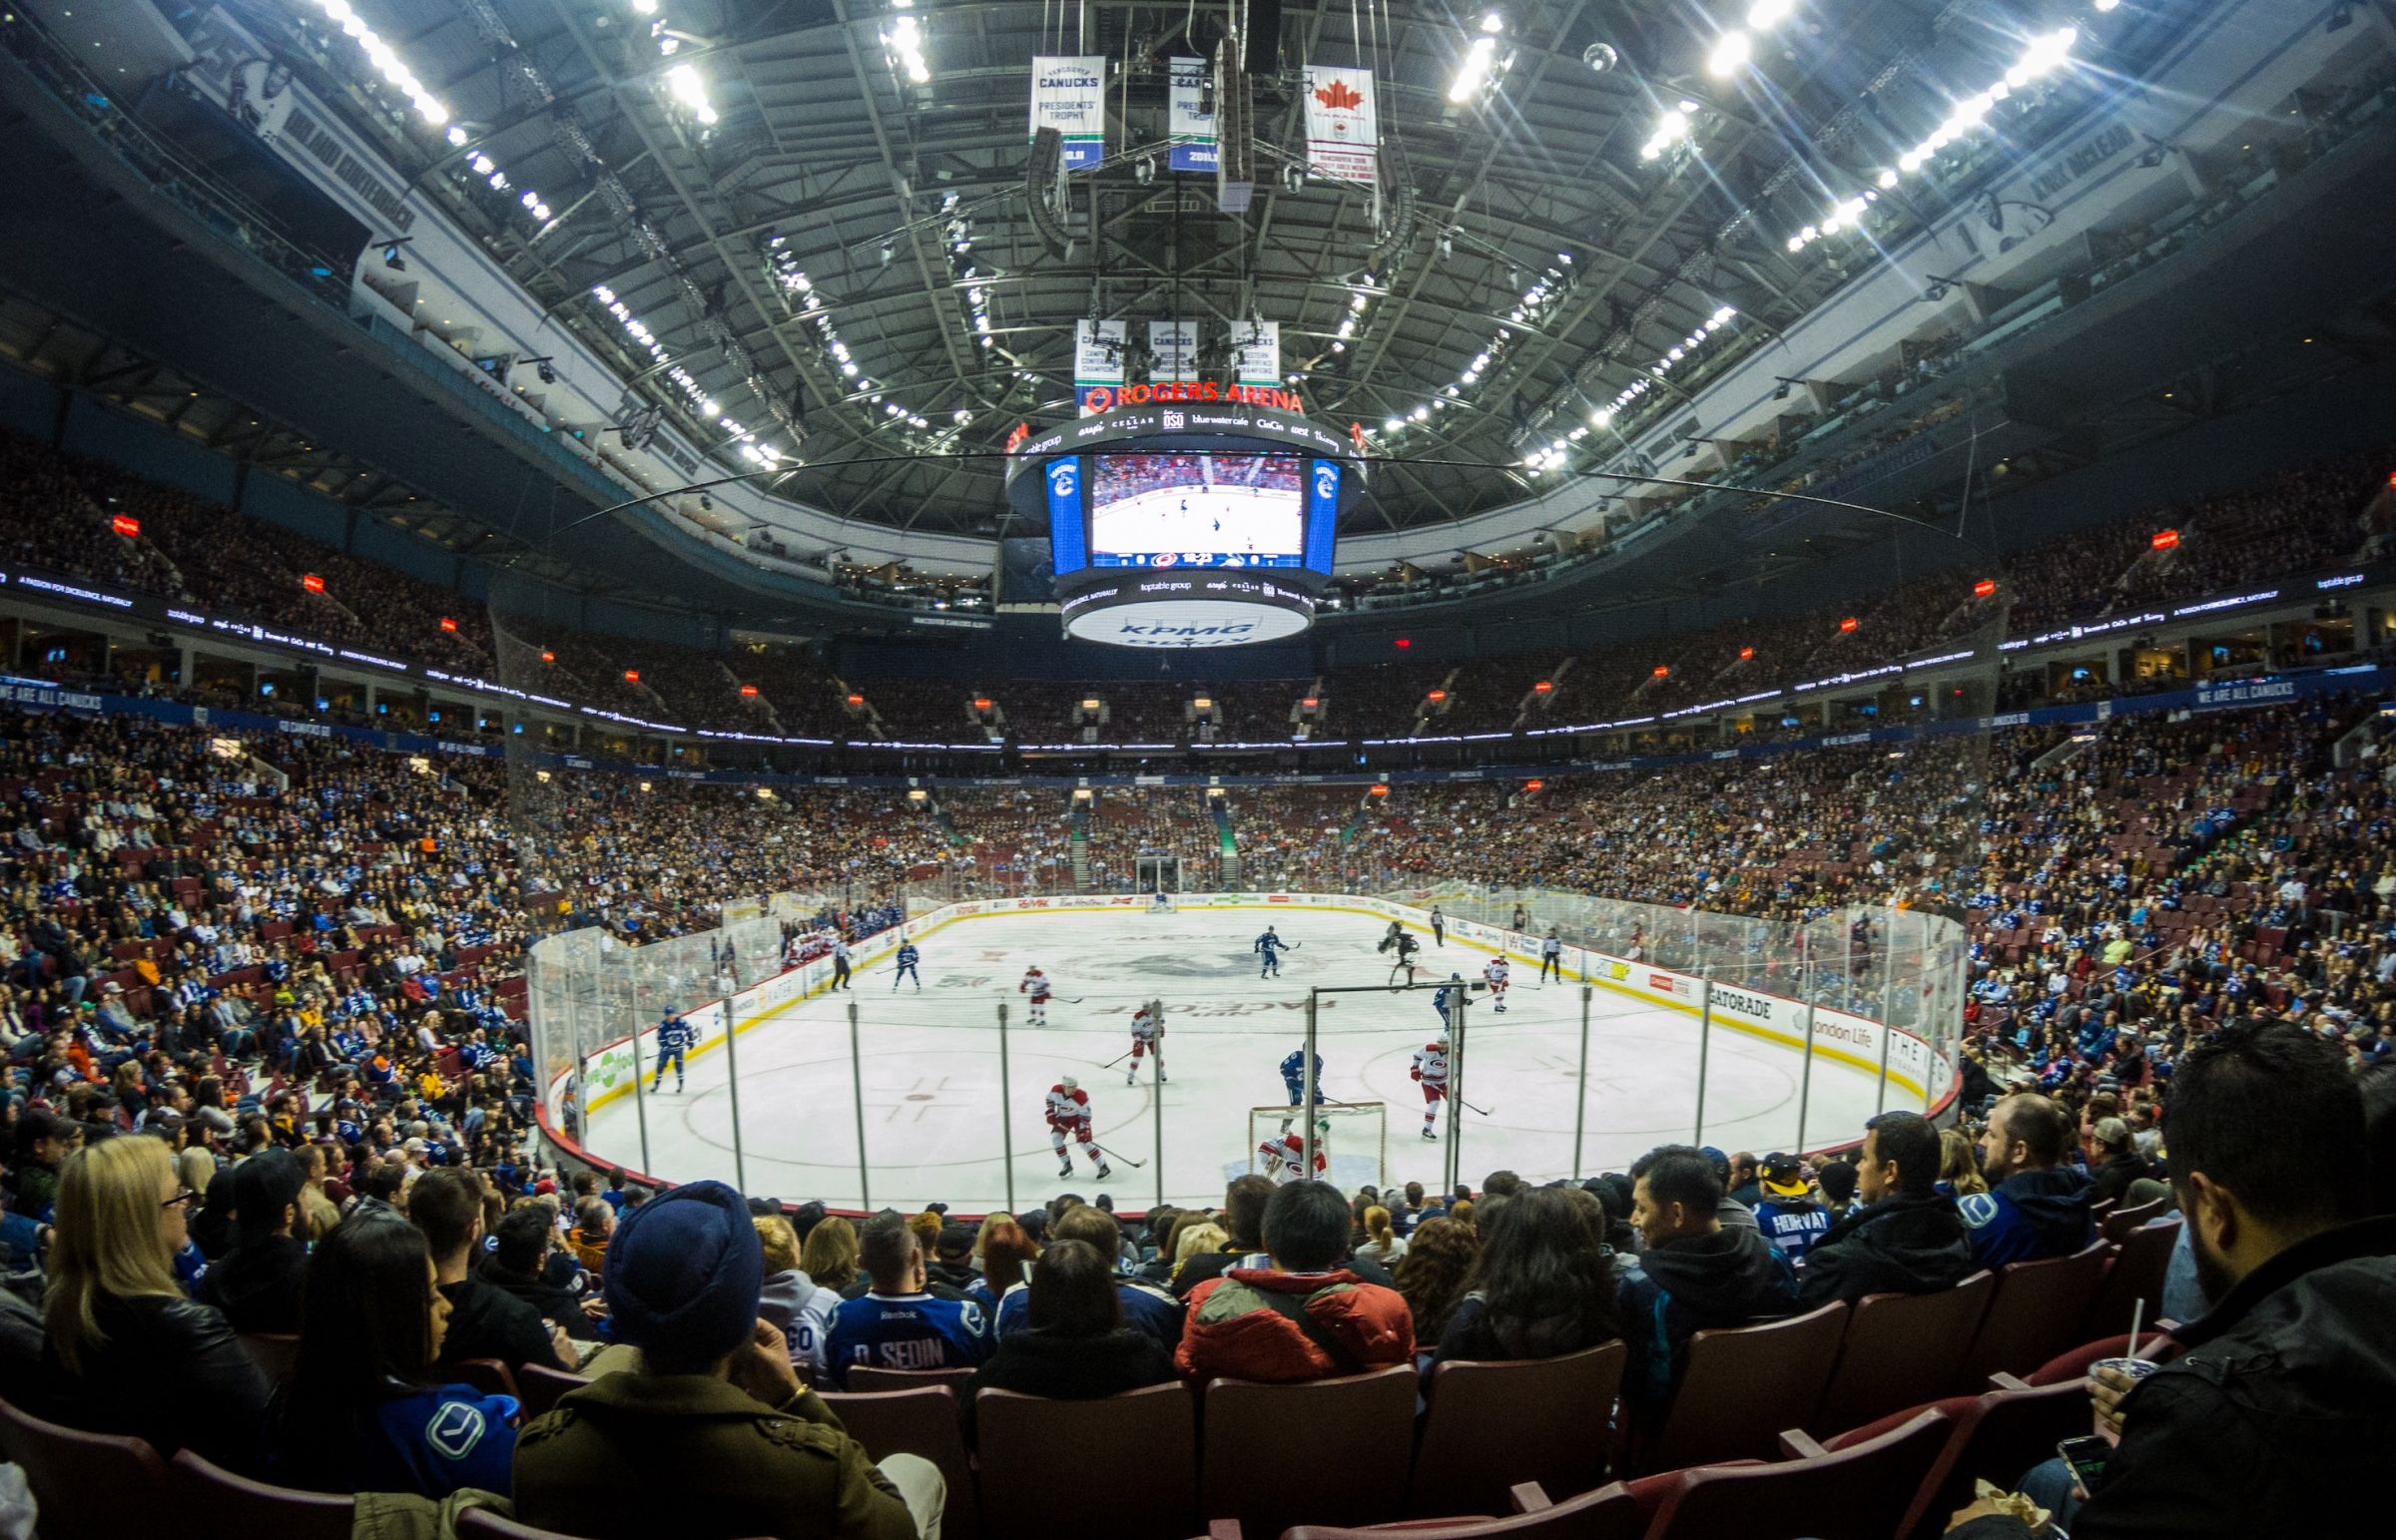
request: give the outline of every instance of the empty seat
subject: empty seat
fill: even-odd
[[[1237,1519],[1247,1533],[1265,1537],[1302,1523],[1370,1524],[1399,1518],[1406,1489],[1401,1466],[1411,1450],[1418,1378],[1410,1364],[1355,1375],[1283,1385],[1219,1378],[1206,1385],[1199,1500],[1207,1517]]]
[[[2100,1228],[2102,1240],[2118,1245],[2125,1241],[2129,1235],[2165,1213],[2172,1207],[2169,1198],[2156,1198],[2146,1203],[2128,1207],[2116,1206],[2102,1217]]]
[[[38,1418],[0,1401],[0,1451],[23,1469],[40,1508],[39,1532],[43,1540],[122,1540],[128,1514],[169,1514],[172,1491],[166,1463],[149,1443],[136,1437],[81,1432]]]
[[[1994,1297],[1965,1356],[1954,1389],[1970,1395],[1985,1388],[1990,1376],[1999,1372],[2027,1373],[2073,1343],[2083,1317],[2102,1276],[2108,1249],[2101,1241],[2073,1256],[2007,1265],[2000,1273]]]
[[[2091,1406],[2085,1388],[2076,1382],[2032,1389],[2016,1382],[1974,1397],[1941,1403],[1955,1426],[1946,1446],[1921,1481],[1898,1532],[1899,1540],[1936,1540],[1945,1533],[1952,1513],[1972,1501],[1977,1479],[2008,1490],[2016,1489],[2024,1472],[2054,1455],[2056,1443],[2091,1430]]]
[[[1837,1360],[1819,1407],[1803,1425],[1821,1437],[1844,1431],[1889,1413],[1934,1399],[1951,1387],[1995,1287],[1996,1276],[1983,1270],[1948,1289],[1916,1295],[1875,1294],[1856,1301],[1846,1327]]]
[[[1075,1528],[1125,1540],[1178,1540],[1196,1527],[1196,1407],[1191,1391],[1176,1381],[1094,1400],[1055,1400],[996,1389],[978,1391],[975,1414],[984,1536],[999,1540],[1048,1540],[1056,1528],[1054,1505],[1058,1492],[1072,1490]],[[1085,1480],[1090,1472],[1137,1473],[1134,1479]]]
[[[2108,1267],[2091,1296],[2076,1333],[2085,1338],[2126,1331],[2142,1300],[2144,1321],[2150,1324],[2160,1319],[2162,1291],[2172,1256],[2184,1222],[2176,1220],[2134,1228],[2117,1246]]]
[[[1660,1428],[1647,1441],[1640,1463],[1647,1470],[1665,1470],[1717,1460],[1772,1455],[1780,1430],[1802,1426],[1818,1405],[1838,1351],[1849,1311],[1844,1303],[1834,1302],[1800,1316],[1746,1327],[1698,1331],[1688,1345],[1685,1375]]]
[[[947,1483],[942,1536],[969,1537],[975,1533],[974,1481],[959,1426],[956,1393],[946,1384],[881,1392],[824,1392],[821,1397],[875,1461],[896,1453],[915,1454],[937,1466]]]
[[[1948,1417],[1936,1410],[1924,1410],[1900,1426],[1832,1452],[1801,1433],[1789,1433],[1784,1450],[1793,1457],[1777,1463],[1702,1467],[1683,1471],[1658,1503],[1647,1540],[1723,1540],[1727,1537],[1808,1536],[1820,1540],[1887,1540],[1907,1511],[1933,1465],[1947,1447],[1952,1429]]]
[[[185,1500],[185,1511],[204,1516],[200,1527],[215,1533],[272,1536],[276,1540],[348,1540],[355,1520],[355,1500],[352,1496],[307,1492],[271,1485],[229,1472],[187,1449],[177,1453],[171,1473]]]
[[[1585,1492],[1604,1482],[1608,1431],[1628,1349],[1620,1341],[1551,1359],[1507,1362],[1443,1361],[1433,1374],[1407,1511],[1417,1517],[1507,1512],[1511,1487],[1534,1482],[1548,1495],[1569,1496]]]
[[[1354,1529],[1302,1525],[1286,1532],[1282,1540],[1360,1540],[1364,1537],[1420,1536],[1446,1540],[1640,1540],[1649,1522],[1643,1506],[1618,1482],[1561,1502],[1552,1502],[1533,1484],[1526,1484],[1512,1495],[1511,1505],[1522,1510],[1509,1517],[1461,1520],[1451,1523],[1412,1522],[1378,1528]]]

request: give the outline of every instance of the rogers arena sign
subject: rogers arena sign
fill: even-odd
[[[1304,632],[1311,623],[1317,602],[1310,592],[1282,580],[1248,575],[1194,573],[1186,577],[1129,577],[1072,595],[1059,605],[1065,635],[1074,639],[1125,647],[1177,650],[1242,646],[1284,639]]]

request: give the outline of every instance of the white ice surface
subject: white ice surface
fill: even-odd
[[[1249,1109],[1287,1101],[1277,1066],[1302,1041],[1307,990],[1386,985],[1389,963],[1374,950],[1385,925],[1364,914],[1287,908],[1184,908],[1177,912],[1020,913],[960,919],[921,938],[923,988],[895,990],[888,961],[858,975],[853,991],[803,1001],[691,1060],[686,1089],[615,1100],[594,1115],[589,1144],[599,1157],[676,1182],[716,1177],[782,1200],[908,1209],[939,1200],[960,1214],[1036,1204],[1061,1191],[1108,1192],[1128,1211],[1163,1201],[1219,1203],[1226,1173],[1247,1169]],[[1695,1017],[1596,987],[1588,1004],[1588,1081],[1580,1094],[1581,985],[1534,984],[1534,969],[1517,961],[1504,1015],[1477,993],[1469,1010],[1461,1094],[1487,1113],[1463,1112],[1457,1175],[1477,1188],[1488,1173],[1509,1168],[1532,1182],[1622,1169],[1646,1149],[1696,1134],[1701,1030]],[[1796,1049],[1717,1025],[1704,1052],[1703,1143],[1759,1153],[1852,1140],[1877,1107],[1875,1076],[1817,1056],[1808,1089]],[[1327,1097],[1387,1104],[1388,1180],[1437,1186],[1448,1172],[1450,1134],[1423,1141],[1423,1097],[1409,1075],[1413,1054],[1439,1031],[1430,995],[1378,989],[1321,996],[1319,1035]],[[1096,1141],[1121,1157],[1104,1183],[1076,1151],[1072,1179],[1062,1182],[1040,1110],[1047,1088],[1069,1073],[1090,1096]],[[1124,1086],[1130,1013],[1152,994],[1167,1005],[1164,1087],[1144,1066],[1137,1087]],[[1055,981],[1046,1028],[1030,1028],[1017,982],[1034,962]],[[1452,937],[1442,951],[1425,936],[1425,962],[1477,979],[1488,953]],[[1269,921],[1291,942],[1279,978],[1260,979],[1251,943]],[[862,1085],[867,1175],[861,1179],[857,1108]],[[1007,1005],[1002,1094],[999,1004]],[[1363,1152],[1342,1146],[1337,1177]],[[1575,1166],[1575,1109],[1586,1117]],[[734,1154],[736,1063],[740,1161]],[[848,1006],[858,1006],[855,1061]]]

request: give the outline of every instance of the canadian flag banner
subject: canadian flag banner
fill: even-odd
[[[1306,72],[1306,130],[1310,171],[1367,185],[1377,181],[1378,125],[1373,71],[1361,68],[1308,65]]]

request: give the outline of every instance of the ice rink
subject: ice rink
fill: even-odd
[[[1111,1192],[1122,1207],[1219,1201],[1227,1175],[1248,1169],[1252,1108],[1286,1104],[1278,1064],[1301,1043],[1308,989],[1386,985],[1390,966],[1375,950],[1386,923],[1362,912],[1262,906],[979,915],[936,926],[920,936],[923,987],[895,990],[889,961],[858,973],[853,990],[810,997],[746,1027],[729,1046],[718,1033],[691,1060],[685,1089],[613,1099],[592,1116],[589,1143],[596,1156],[676,1182],[714,1176],[781,1200],[911,1208],[936,1200],[963,1214],[1036,1203],[1060,1191]],[[1688,1139],[1699,1122],[1700,1025],[1696,1016],[1596,986],[1588,1003],[1588,1075],[1580,1084],[1582,985],[1534,985],[1532,968],[1516,961],[1505,1014],[1474,995],[1463,1053],[1463,1112],[1458,1153],[1464,1181],[1506,1167],[1535,1182],[1573,1174],[1575,1112],[1585,1114],[1579,1173],[1619,1170],[1654,1144]],[[1878,1096],[1876,1076],[1817,1054],[1799,1132],[1802,1061],[1797,1048],[1716,1023],[1704,1054],[1703,1142],[1729,1150],[1811,1148],[1857,1137]],[[1441,1182],[1449,1139],[1422,1140],[1424,1100],[1409,1073],[1415,1051],[1439,1033],[1430,994],[1373,989],[1322,996],[1318,1025],[1326,1097],[1386,1106],[1386,1180]],[[1061,1181],[1041,1111],[1047,1088],[1068,1073],[1089,1093],[1096,1140],[1118,1157],[1104,1184],[1077,1152],[1071,1181]],[[1165,1084],[1124,1085],[1130,1013],[1150,995],[1166,1004]],[[1426,977],[1479,976],[1490,952],[1451,935],[1442,950],[1424,934]],[[1046,1028],[1028,1027],[1017,983],[1035,962],[1055,981]],[[1336,1180],[1351,1188],[1370,1177],[1379,1152],[1335,1136]],[[1277,978],[1260,979],[1252,942],[1269,922],[1293,944]]]

